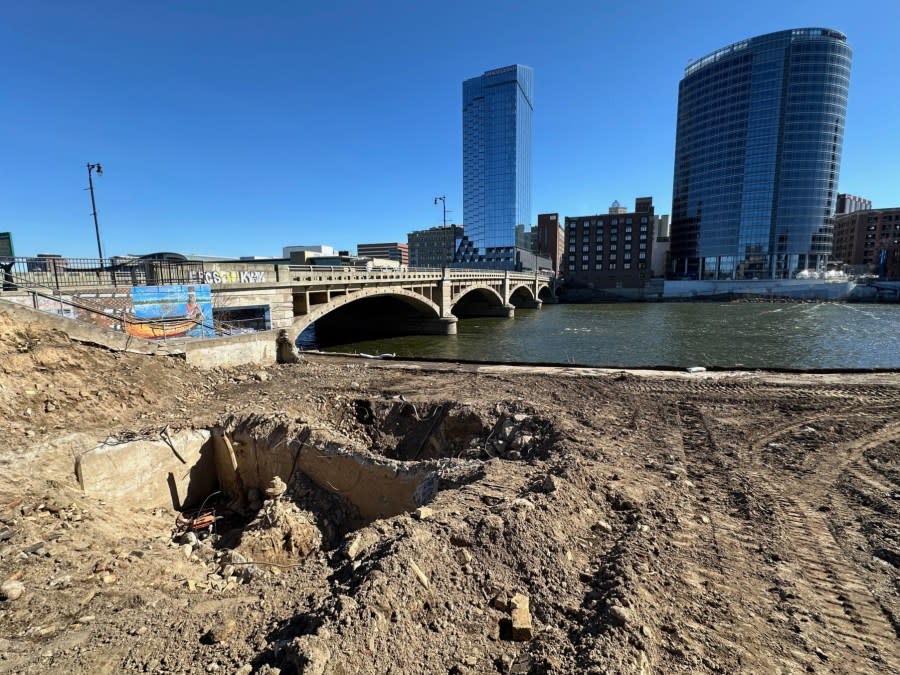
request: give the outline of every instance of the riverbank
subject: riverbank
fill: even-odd
[[[899,670],[900,593],[893,582],[900,562],[898,484],[900,387],[895,374],[677,373],[499,365],[406,363],[307,355],[300,364],[198,371],[175,359],[116,353],[73,343],[53,330],[5,323],[0,316],[0,430],[10,441],[0,455],[0,669],[12,672],[299,672],[338,673],[713,672],[811,671],[833,666],[862,673]],[[212,538],[174,536],[172,505],[81,492],[72,459],[98,445],[111,456],[128,441],[179,437],[178,428],[224,430],[242,481],[260,483],[279,465],[284,486],[246,500],[211,499],[221,519]],[[371,468],[381,466],[401,476],[429,471],[434,478],[415,503],[376,517],[360,518],[360,496],[384,490]],[[316,484],[310,458],[357,462]],[[165,456],[176,476],[199,471],[177,445]],[[234,477],[228,464],[216,469],[220,482]],[[394,505],[399,491],[381,495]]]
[[[744,299],[760,301],[809,301],[900,302],[900,281],[878,281],[866,282],[805,279],[775,280],[673,280],[653,279],[643,288],[613,288],[599,289],[571,287],[563,287],[560,292],[560,301],[578,303],[601,302],[684,302],[711,301],[718,302]]]

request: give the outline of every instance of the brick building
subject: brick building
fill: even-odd
[[[559,275],[565,250],[565,234],[557,213],[538,214],[538,223],[535,233],[535,239],[533,243],[533,249],[536,254],[551,259],[552,269]]]
[[[583,287],[598,289],[611,288],[643,288],[651,276],[651,265],[655,214],[651,196],[636,199],[634,212],[629,212],[616,201],[610,208],[608,214],[572,217],[565,217],[565,243],[564,274],[567,285],[574,288]]]
[[[858,273],[868,273],[877,272],[881,252],[887,250],[900,242],[900,206],[896,208],[860,210],[835,216],[832,260],[854,267]]]

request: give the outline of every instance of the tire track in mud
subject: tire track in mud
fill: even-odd
[[[690,648],[704,654],[714,643],[713,654],[730,654],[729,660],[717,668],[703,660],[708,668],[728,672],[763,671],[772,666],[771,655],[763,654],[754,638],[765,631],[760,618],[742,601],[745,594],[766,598],[766,587],[747,565],[747,560],[754,557],[756,547],[752,521],[742,514],[733,497],[736,484],[742,484],[740,472],[735,470],[740,460],[735,452],[718,444],[701,409],[692,403],[677,401],[671,406],[682,436],[682,449],[689,479],[693,484],[686,507],[695,511],[670,533],[675,552],[674,566],[687,586],[692,589],[693,607],[684,609],[698,627],[712,620],[722,628],[715,632],[712,644],[686,643]],[[729,513],[737,507],[738,517]]]
[[[821,405],[824,398],[831,407],[836,399],[861,404],[895,403],[899,394],[897,387],[885,386],[844,385],[831,383],[823,386],[804,385],[783,385],[751,379],[743,380],[732,378],[705,379],[694,381],[682,379],[665,379],[630,376],[621,381],[610,381],[609,386],[640,395],[654,395],[667,394],[684,398],[689,396],[692,401],[737,404],[787,401]]]
[[[851,540],[858,540],[858,532],[842,533],[840,522],[856,525],[860,519],[859,508],[849,504],[841,489],[842,483],[859,481],[870,487],[881,485],[864,476],[859,461],[866,450],[900,436],[900,423],[896,423],[898,405],[886,405],[828,418],[839,423],[858,416],[875,417],[867,421],[877,427],[855,439],[826,447],[820,443],[811,454],[812,467],[805,467],[802,480],[789,481],[793,472],[765,462],[762,452],[767,445],[824,417],[808,418],[785,426],[751,440],[752,480],[758,490],[765,491],[774,506],[773,548],[783,552],[783,559],[775,558],[775,582],[780,598],[779,609],[786,613],[802,641],[823,660],[834,661],[834,667],[840,672],[900,672],[900,651],[897,646],[900,632],[891,611],[873,591],[871,575],[855,561]],[[783,492],[774,492],[770,486],[785,485]]]
[[[782,496],[776,498],[784,537],[790,544],[790,559],[778,563],[778,585],[791,591],[781,593],[785,601],[784,609],[789,615],[812,616],[814,620],[809,636],[814,642],[813,649],[825,648],[825,658],[838,660],[848,671],[873,672],[900,672],[900,661],[896,657],[898,637],[878,604],[852,565],[843,562],[845,555],[833,537],[821,513],[796,499]]]

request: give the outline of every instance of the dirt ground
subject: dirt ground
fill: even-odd
[[[199,371],[174,358],[117,353],[78,343],[39,325],[17,326],[0,315],[0,673],[460,673],[900,673],[900,381],[896,374],[794,375],[747,372],[686,374],[592,369],[438,365],[308,356],[299,364]],[[216,505],[223,519],[216,534],[202,541],[173,534],[175,511],[84,496],[74,474],[74,455],[109,438],[151,437],[165,427],[210,429],[228,419],[315,441],[325,437],[367,457],[439,467],[442,481],[426,508],[371,520],[352,510],[337,488],[313,484],[299,472],[271,495],[254,495],[243,510]]]

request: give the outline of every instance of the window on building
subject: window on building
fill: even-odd
[[[632,222],[632,218],[629,217],[625,219],[625,224],[627,225],[631,225],[633,221]]]
[[[639,257],[640,260],[645,260],[646,258],[646,252],[640,252],[638,257]]]
[[[617,218],[613,218],[610,220],[610,224],[614,226],[617,225],[618,225],[618,220]]]
[[[646,242],[640,242],[639,245],[639,249],[642,250],[646,250],[647,246]]]
[[[631,263],[629,262],[625,262],[623,265],[623,269],[628,270],[632,269],[631,268]]]
[[[647,224],[648,222],[648,217],[643,215],[640,219],[640,223],[643,224]],[[641,228],[642,231],[646,230],[646,226]]]
[[[611,270],[615,270],[616,268],[616,263],[614,262],[610,262],[608,265],[608,269]]]

